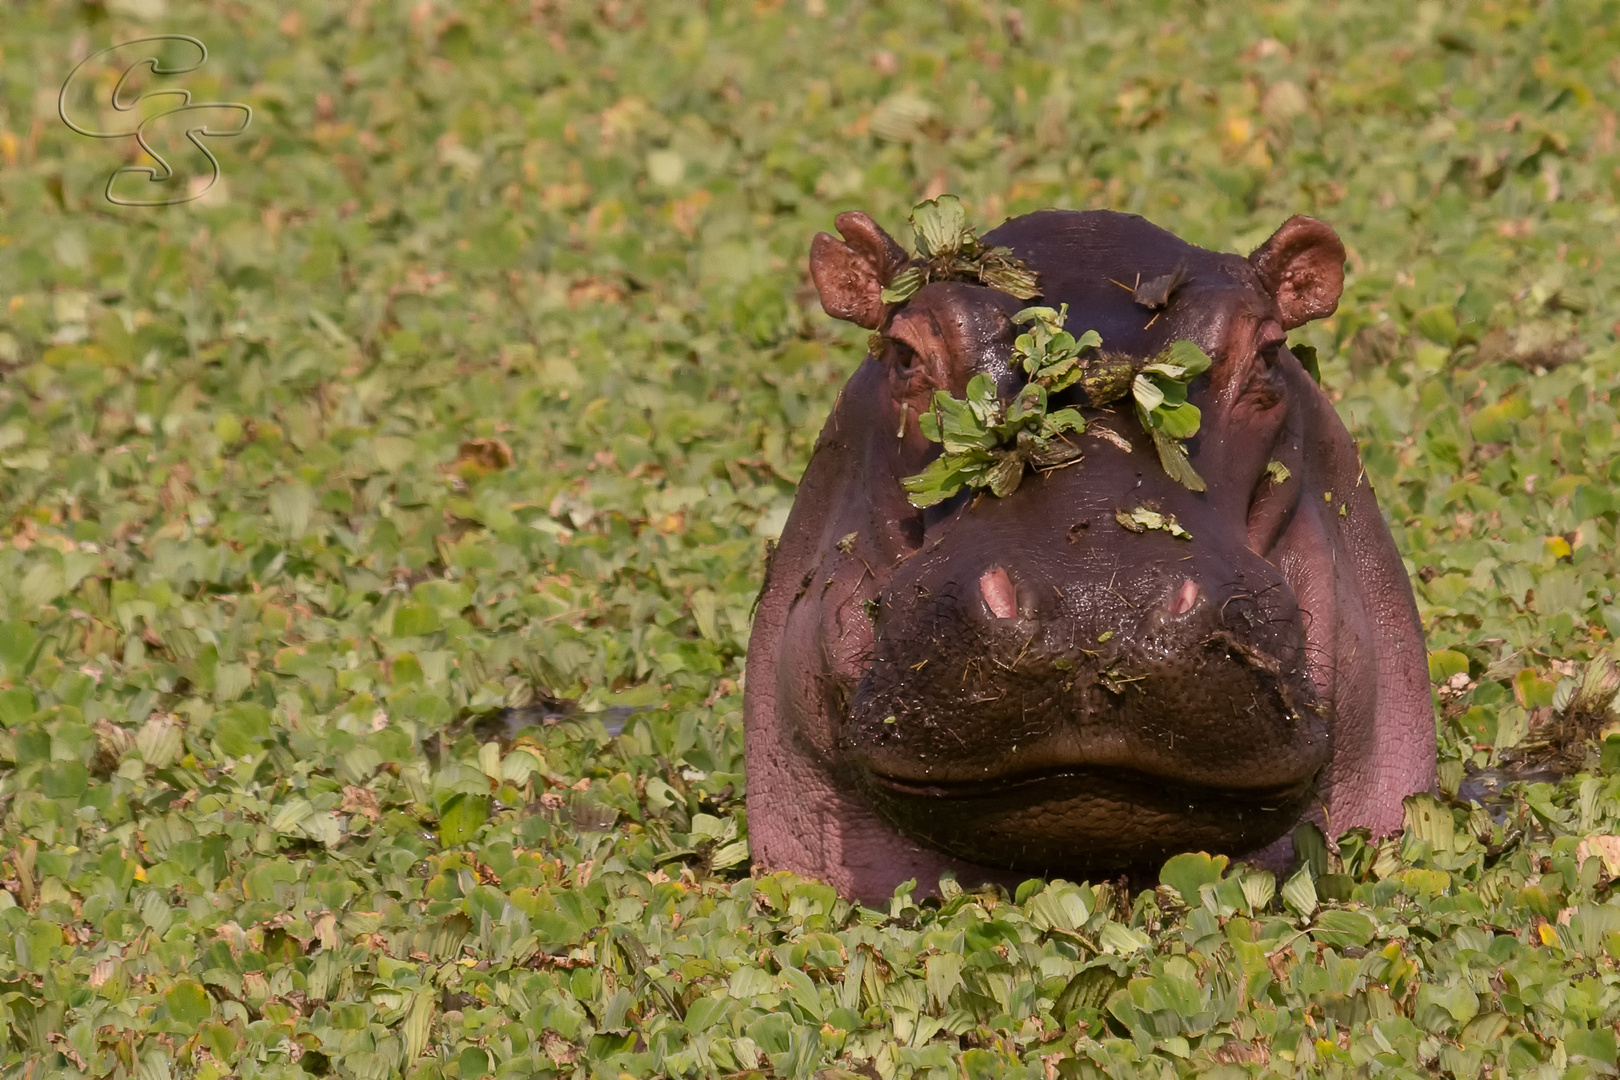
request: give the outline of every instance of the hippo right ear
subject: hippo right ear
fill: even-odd
[[[1332,228],[1322,221],[1303,215],[1296,215],[1288,220],[1262,245],[1248,257],[1267,289],[1276,299],[1285,329],[1291,330],[1308,322],[1333,314],[1343,289],[1346,252],[1343,244]]]
[[[842,241],[826,233],[818,233],[811,244],[810,267],[824,311],[835,318],[849,321],[868,329],[875,329],[881,324],[883,308],[881,291],[908,260],[906,252],[864,212],[846,212],[835,218],[835,226],[843,237]]]

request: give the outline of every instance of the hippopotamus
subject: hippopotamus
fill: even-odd
[[[1408,577],[1349,434],[1317,381],[1287,344],[1287,332],[1335,312],[1344,283],[1344,245],[1325,222],[1295,215],[1248,257],[1201,249],[1133,214],[1047,210],[1011,219],[982,237],[1034,272],[1040,303],[1065,308],[1068,332],[1096,331],[1111,354],[1145,359],[1191,340],[1213,363],[1187,387],[1203,421],[1184,447],[1202,491],[1171,477],[1128,404],[1088,408],[1076,462],[1031,472],[1004,498],[973,489],[920,509],[902,485],[941,452],[919,426],[937,390],[960,398],[974,375],[990,376],[1003,399],[1015,395],[1026,376],[1010,359],[1025,301],[976,281],[932,280],[899,302],[884,289],[917,261],[865,213],[842,213],[812,244],[809,267],[825,312],[872,331],[868,354],[842,389],[819,437],[765,576],[747,656],[745,683],[746,802],[754,866],[822,878],[853,898],[880,900],[909,878],[927,892],[946,874],[965,886],[1045,875],[1086,878],[1151,870],[1178,851],[1205,850],[1282,868],[1293,829],[1310,820],[1333,835],[1359,825],[1381,836],[1401,827],[1403,798],[1434,784],[1435,730],[1422,631]]]

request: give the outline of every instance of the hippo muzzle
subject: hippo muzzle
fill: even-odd
[[[850,701],[838,736],[863,790],[882,816],[902,832],[958,857],[989,865],[1062,866],[1074,871],[1151,863],[1181,849],[1261,847],[1298,818],[1314,795],[1332,749],[1327,711],[1308,672],[1305,625],[1292,589],[1276,569],[1239,544],[1222,549],[1215,523],[1202,521],[1185,493],[1159,482],[1149,446],[1131,455],[1100,441],[1087,449],[1087,469],[1057,471],[1005,500],[987,500],[927,530],[920,551],[901,565],[876,597],[871,657]],[[1194,539],[1126,533],[1115,517],[1145,501],[1140,486],[1152,485],[1156,507],[1177,506]]]

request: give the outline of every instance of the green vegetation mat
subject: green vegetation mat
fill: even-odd
[[[1599,665],[1620,630],[1616,544],[1620,3],[991,3],[974,0],[231,3],[15,0],[0,17],[0,1062],[6,1077],[845,1077],[1574,1076],[1614,1074],[1620,999],[1620,741],[1590,749],[1569,733],[1607,724],[1613,677]],[[738,685],[766,539],[780,530],[811,443],[864,338],[821,315],[803,269],[810,236],[857,206],[897,231],[914,202],[949,189],[978,228],[1045,205],[1136,210],[1201,245],[1245,252],[1294,211],[1329,219],[1349,244],[1351,276],[1339,316],[1300,332],[1356,436],[1419,591],[1441,711],[1443,794],[1414,804],[1406,836],[1381,844],[1300,836],[1302,869],[1277,881],[1195,855],[1171,861],[1159,891],[1058,883],[865,910],[811,881],[748,875]],[[121,209],[102,193],[134,142],[74,135],[56,115],[58,87],[94,49],[157,32],[194,34],[212,50],[206,65],[163,83],[255,110],[244,135],[209,140],[224,179],[197,203]],[[1510,788],[1486,809],[1454,798],[1464,767],[1559,755],[1569,776]],[[116,70],[73,100],[110,124]]]

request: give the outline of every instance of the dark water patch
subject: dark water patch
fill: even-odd
[[[1482,769],[1469,769],[1458,786],[1455,801],[1463,805],[1476,804],[1489,813],[1493,822],[1499,825],[1505,824],[1515,799],[1515,793],[1509,789],[1518,784],[1557,783],[1567,775],[1558,769],[1538,766],[1527,767],[1508,763],[1499,767]]]
[[[498,741],[504,745],[512,742],[524,731],[532,728],[547,729],[565,721],[586,722],[593,720],[599,721],[610,737],[616,738],[621,735],[630,719],[636,715],[650,710],[644,707],[630,706],[611,706],[599,711],[583,712],[576,701],[546,701],[529,705],[505,708],[480,716],[472,722],[471,729],[481,741]]]

